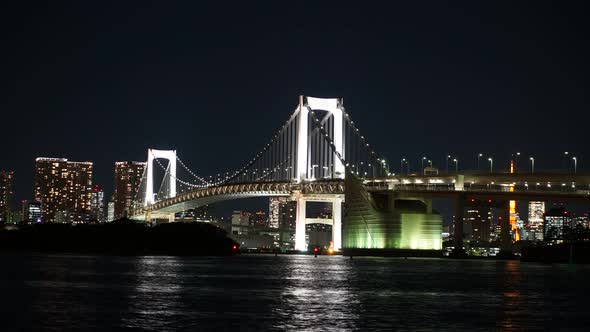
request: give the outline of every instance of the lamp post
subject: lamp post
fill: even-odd
[[[567,161],[569,153],[568,151],[565,151],[563,157],[563,167],[564,169],[567,168]]]
[[[455,164],[456,173],[458,174],[458,161],[455,157],[455,159],[453,159],[453,161]]]
[[[480,158],[484,155],[481,153],[480,152],[477,156],[477,170],[481,169],[480,168]]]
[[[429,166],[432,168],[433,167],[432,160],[428,160]]]
[[[574,174],[578,173],[577,172],[577,157],[572,157],[572,159],[574,162]]]
[[[518,166],[518,159],[521,153],[519,152],[517,152],[515,158],[515,164],[514,171],[517,172]]]
[[[531,162],[531,173],[534,174],[534,171],[535,159],[532,157],[529,158]]]
[[[426,157],[422,157],[421,164],[421,172],[423,172],[424,168],[424,161],[428,159]]]
[[[402,158],[400,162],[400,174],[403,174],[403,165],[406,160],[405,158]]]
[[[490,173],[493,173],[493,160],[492,158],[488,158],[488,160],[490,163]]]
[[[448,175],[449,171],[449,161],[451,157],[450,155],[447,155],[446,160],[446,172]]]

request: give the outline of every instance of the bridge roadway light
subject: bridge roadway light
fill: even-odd
[[[458,174],[458,159],[454,158],[456,159],[453,159],[453,161],[455,164],[456,173]]]
[[[493,173],[493,160],[492,158],[488,158],[488,160],[490,163],[490,173]]]
[[[400,162],[400,174],[404,173],[403,172],[403,165],[406,160],[405,158],[402,158]]]
[[[531,173],[534,174],[534,170],[535,160],[533,157],[530,157],[529,159],[531,162]]]
[[[422,166],[421,172],[423,172],[424,168],[424,161],[428,160],[427,159],[424,155],[421,160],[421,168]]]
[[[574,174],[578,173],[577,172],[577,157],[572,157],[572,159],[574,162]]]
[[[480,153],[477,156],[477,170],[481,169],[480,168],[480,158],[484,156],[482,155],[484,154]]]
[[[518,152],[516,153],[515,162],[515,172],[517,171],[518,167],[518,159],[521,154],[522,153]]]

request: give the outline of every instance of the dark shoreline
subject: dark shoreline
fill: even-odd
[[[111,223],[75,225],[63,224],[45,224],[27,225],[15,230],[0,230],[0,252],[23,253],[64,253],[98,255],[119,255],[123,256],[144,255],[203,256],[227,256],[235,254],[238,248],[238,244],[228,237],[225,231],[213,225],[206,223],[175,223],[163,224],[153,227],[148,227],[142,223],[138,223],[128,220],[122,220]]]

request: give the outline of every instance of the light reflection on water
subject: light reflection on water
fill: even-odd
[[[1,330],[37,329],[55,331],[66,329],[87,330],[93,329],[112,330],[126,328],[154,331],[181,330],[317,330],[406,330],[425,329],[444,330],[499,329],[513,330],[532,329],[585,328],[590,322],[585,307],[590,267],[582,266],[569,273],[566,265],[545,265],[521,263],[517,261],[491,261],[365,258],[350,259],[337,256],[271,256],[259,255],[217,258],[155,257],[117,257],[46,255],[27,256],[1,255],[0,292]]]

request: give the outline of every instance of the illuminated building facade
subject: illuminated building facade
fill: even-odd
[[[104,198],[104,190],[97,185],[92,189],[91,204],[91,219],[99,223],[103,223],[106,222]]]
[[[11,204],[13,196],[13,189],[14,172],[10,172],[2,171],[0,174],[0,223],[4,223],[9,222],[10,217],[11,213]]]
[[[564,227],[571,227],[571,223],[572,219],[568,212],[564,207],[557,207],[551,209],[545,214],[544,219],[544,236],[546,241],[559,240],[563,238]]]
[[[41,203],[37,202],[29,202],[27,205],[27,212],[26,221],[30,223],[38,223],[42,221],[42,207]]]
[[[526,227],[527,236],[527,240],[534,241],[542,241],[544,233],[544,226],[545,202],[539,201],[530,201],[528,207],[528,223]]]
[[[481,205],[473,206],[467,209],[464,214],[463,225],[463,232],[467,241],[488,242],[490,241],[492,214],[492,207]]]
[[[35,190],[34,192],[35,200],[42,204],[42,220],[45,222],[67,222],[76,223],[87,222],[91,213],[93,166],[93,162],[73,162],[63,158],[36,158],[35,181]]]
[[[266,213],[263,211],[258,211],[253,214],[253,215],[251,219],[251,226],[267,227],[268,225],[268,219]]]
[[[286,197],[271,197],[269,200],[269,227],[274,228],[279,228],[280,220],[281,205],[285,205],[288,200],[289,199]]]
[[[115,214],[114,210],[115,206],[115,202],[112,200],[108,202],[107,207],[107,222],[112,222],[114,219],[115,221]]]
[[[114,219],[118,219],[127,216],[138,193],[143,175],[147,164],[146,162],[133,162],[124,161],[115,163],[115,188],[113,200],[114,200]]]

